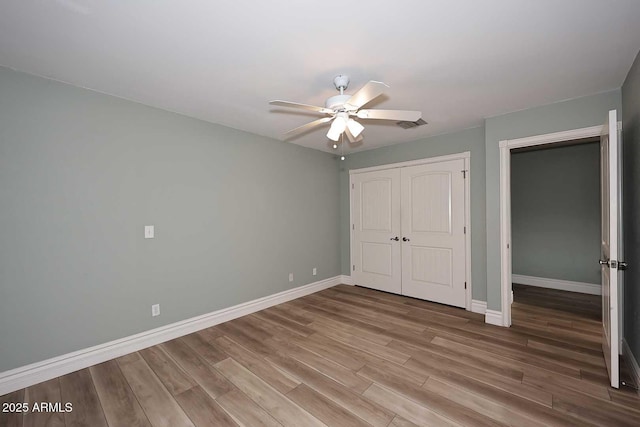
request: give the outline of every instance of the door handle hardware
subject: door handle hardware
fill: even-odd
[[[389,239],[392,241],[399,241],[399,237],[397,236]]]
[[[401,239],[405,242],[411,241],[410,240],[410,239],[406,237],[404,237]]]
[[[601,265],[605,265],[613,269],[622,270],[626,270],[628,266],[626,262],[622,261],[610,260],[599,260],[599,264]]]

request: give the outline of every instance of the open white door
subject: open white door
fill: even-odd
[[[601,245],[602,309],[602,320],[603,328],[602,345],[607,368],[609,374],[611,386],[615,388],[619,388],[619,333],[618,300],[620,227],[619,214],[619,194],[620,180],[618,170],[619,165],[618,160],[619,142],[617,128],[617,115],[616,110],[611,110],[601,138],[601,217],[602,223],[601,232],[602,236]]]

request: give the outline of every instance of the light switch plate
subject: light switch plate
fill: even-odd
[[[154,238],[154,226],[152,225],[148,225],[144,227],[144,233],[145,239],[150,239]]]
[[[160,314],[160,306],[159,304],[156,304],[152,305],[152,315],[153,317],[161,315]]]
[[[317,268],[313,268],[312,271],[312,275],[315,276],[317,275]]]
[[[293,273],[290,273],[289,276],[289,282],[293,282],[294,278],[293,280]]]

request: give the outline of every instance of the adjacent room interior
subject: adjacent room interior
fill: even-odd
[[[400,8],[375,0],[365,6],[331,0],[318,6],[293,1],[214,3],[105,2],[97,0],[9,0],[0,9],[0,426],[225,426],[638,425],[640,421],[640,109],[640,4],[629,0],[613,6],[594,0],[579,5],[572,1],[446,4],[412,1]]]
[[[511,150],[512,279],[514,303],[545,308],[573,314],[600,323],[602,317],[600,271],[601,208],[600,199],[600,138],[588,138],[581,140],[560,142],[555,144]],[[531,318],[526,313],[514,312],[513,316],[523,320]],[[599,338],[599,328],[594,331]]]

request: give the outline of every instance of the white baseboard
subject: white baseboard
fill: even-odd
[[[330,278],[226,308],[116,340],[35,363],[0,373],[0,396],[66,374],[173,339],[279,304],[344,283],[341,275]]]
[[[349,275],[342,275],[337,277],[341,278],[340,279],[341,283],[347,285],[354,286],[355,284],[351,276]]]
[[[623,337],[622,341],[622,353],[629,366],[631,369],[631,374],[633,375],[635,383],[638,388],[638,393],[640,396],[640,367],[637,360],[634,355],[625,339]]]
[[[601,284],[595,284],[547,278],[542,278],[524,275],[512,274],[512,282],[514,283],[533,286],[583,293],[595,295],[601,295]]]
[[[485,312],[485,323],[498,326],[504,326],[503,323],[503,316],[501,311],[486,309]]]
[[[472,300],[471,307],[471,311],[475,313],[485,314],[487,309],[487,302],[485,301],[476,300]]]

